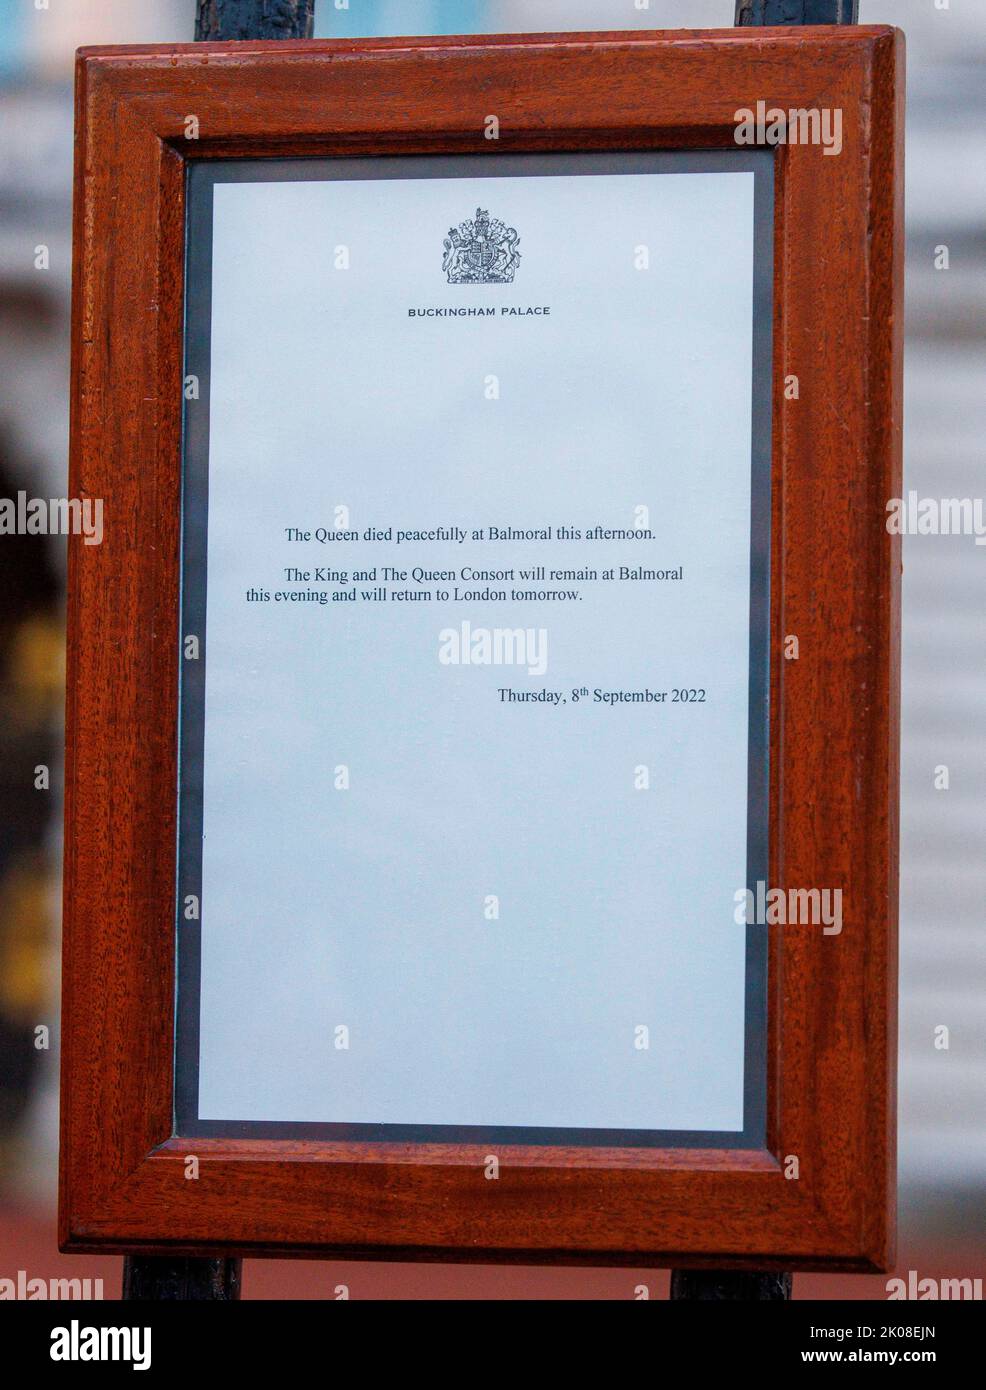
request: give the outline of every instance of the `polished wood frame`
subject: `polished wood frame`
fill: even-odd
[[[886,501],[901,493],[903,39],[896,29],[861,27],[211,44],[83,50],[78,57],[73,329],[71,494],[105,498],[106,537],[99,547],[70,540],[60,1238],[64,1250],[294,1255],[860,1270],[889,1268],[894,1247],[900,540],[886,532]],[[499,1180],[484,1178],[485,1145],[181,1139],[172,1132],[173,1077],[179,561],[185,161],[235,156],[638,149],[733,147],[736,111],[761,99],[778,108],[842,108],[842,154],[794,143],[776,149],[771,636],[771,884],[844,887],[842,935],[804,926],[770,929],[768,1135],[763,1151],[498,1146]],[[500,141],[483,138],[486,114],[499,116]],[[200,1157],[199,1180],[185,1180],[186,1155]],[[798,636],[799,659],[784,660],[784,638]],[[786,400],[783,381],[798,376],[799,398]],[[186,139],[187,116],[198,118],[198,139]]]

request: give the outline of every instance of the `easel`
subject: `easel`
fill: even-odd
[[[130,1257],[124,1259],[123,1296],[125,1300],[186,1301],[232,1301],[240,1298],[242,1261],[236,1258]],[[314,22],[314,0],[197,0],[196,41],[312,38]],[[670,1298],[675,1301],[783,1301],[791,1298],[792,1274],[747,1271],[677,1270],[672,1272]],[[852,24],[858,19],[858,0],[736,0],[735,24],[741,26]]]

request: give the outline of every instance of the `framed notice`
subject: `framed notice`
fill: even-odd
[[[867,29],[218,45],[85,52],[79,57],[73,486],[106,500],[105,543],[71,550],[61,1239],[66,1249],[337,1253],[461,1259],[881,1268],[892,1255],[896,885],[897,557],[884,506],[899,489],[900,54],[895,30]]]

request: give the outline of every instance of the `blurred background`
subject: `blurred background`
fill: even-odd
[[[900,1271],[940,1277],[986,1276],[986,552],[969,537],[908,537],[904,545],[901,925],[900,1164]],[[120,1259],[59,1256],[55,1236],[57,1109],[64,539],[3,536],[0,550],[0,1277],[102,1276],[107,1298],[119,1295]],[[924,497],[983,497],[986,450],[986,7],[981,0],[861,0],[861,22],[899,24],[908,39],[905,487]],[[0,497],[65,495],[67,486],[73,54],[83,44],[191,41],[195,0],[0,0]],[[730,26],[734,0],[578,0],[316,0],[316,35],[335,36]],[[344,1282],[353,1297],[628,1298],[644,1282],[654,1298],[666,1296],[667,1272],[348,1264],[250,1260],[244,1264],[244,1297],[327,1298]],[[885,1298],[886,1277],[802,1276],[795,1280],[795,1297]],[[50,768],[50,791],[35,790],[36,768]],[[935,769],[948,766],[948,790],[935,790]],[[949,1049],[935,1048],[936,1028],[949,1028]],[[948,271],[934,268],[940,246],[948,246]]]

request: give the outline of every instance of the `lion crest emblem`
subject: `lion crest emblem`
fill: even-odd
[[[490,217],[489,212],[477,207],[475,218],[450,229],[444,241],[443,269],[449,284],[497,284],[512,283],[520,261],[519,238],[515,229],[507,226],[499,219]]]

